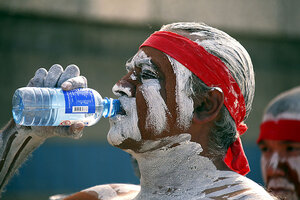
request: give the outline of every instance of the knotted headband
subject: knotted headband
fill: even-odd
[[[208,87],[217,87],[221,88],[224,94],[224,104],[235,122],[239,134],[242,135],[247,130],[247,126],[243,122],[246,113],[244,97],[243,96],[238,85],[226,66],[219,58],[209,53],[201,46],[195,42],[185,37],[175,33],[166,31],[159,31],[152,34],[140,47],[148,46],[164,52],[175,59],[187,68],[205,83]],[[228,167],[237,172],[243,175],[247,174],[250,170],[248,162],[243,149],[240,137],[238,137],[236,141],[230,145],[224,160]]]
[[[267,139],[268,140],[286,140],[291,141],[300,142],[300,136],[299,132],[300,128],[300,122],[299,120],[285,119],[280,119],[282,120],[272,121],[267,121],[262,123],[260,127],[260,134],[258,139],[257,142],[258,143],[263,140]]]

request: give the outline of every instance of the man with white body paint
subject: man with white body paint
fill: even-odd
[[[137,161],[141,175],[140,186],[125,184],[118,184],[100,185],[82,191],[64,198],[68,200],[75,199],[162,199],[167,200],[190,199],[273,199],[264,189],[244,176],[250,170],[241,144],[240,135],[246,131],[246,126],[243,122],[250,111],[254,94],[254,73],[250,58],[245,49],[235,40],[224,32],[203,24],[193,23],[174,23],[162,27],[161,31],[155,32],[143,43],[135,56],[126,63],[127,74],[113,87],[113,92],[118,96],[124,111],[109,121],[111,126],[107,137],[109,143],[131,154]],[[63,197],[56,196],[51,199],[58,199]],[[74,87],[71,82],[68,89]]]
[[[261,161],[261,167],[264,181],[268,190],[282,199],[295,200],[300,199],[300,137],[299,133],[300,125],[300,86],[282,93],[273,99],[266,108],[260,129],[260,134],[257,142],[262,152]]]

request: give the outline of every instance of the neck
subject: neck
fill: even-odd
[[[228,171],[219,171],[214,164],[209,158],[199,155],[203,150],[200,144],[190,141],[190,134],[181,134],[181,135],[165,138],[158,141],[149,141],[145,142],[140,152],[140,153],[129,152],[135,157],[138,163],[141,176],[141,191],[137,199],[142,199],[146,196],[153,195],[165,195],[169,198],[173,199],[177,196],[181,196],[185,193],[185,196],[199,194],[210,188],[210,185],[221,177],[226,177],[228,173],[233,173]]]

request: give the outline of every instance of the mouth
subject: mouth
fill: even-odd
[[[120,115],[126,115],[126,111],[124,109],[122,105],[121,104],[120,109],[117,114]]]
[[[123,102],[123,104],[121,99],[119,99],[119,107],[116,113],[116,117],[117,115],[121,116],[125,116],[127,114],[125,109],[123,108],[125,107],[124,104],[126,102]]]

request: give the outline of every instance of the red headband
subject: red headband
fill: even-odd
[[[257,142],[258,143],[263,140],[267,139],[268,140],[286,140],[291,141],[300,142],[300,134],[298,133],[300,129],[300,121],[298,120],[279,120],[277,121],[267,121],[261,124],[260,129],[260,134],[258,139]]]
[[[186,67],[204,82],[208,87],[217,87],[221,88],[224,94],[224,103],[236,124],[237,130],[241,136],[247,129],[247,127],[243,122],[246,113],[244,97],[243,96],[238,85],[226,66],[219,58],[207,52],[205,49],[195,42],[183,36],[172,32],[163,31],[159,31],[152,34],[140,47],[148,46],[159,50],[167,54],[175,59]],[[227,165],[233,170],[243,175],[247,174],[250,171],[247,159],[244,152],[240,138],[238,137],[234,143],[230,145],[224,160]]]

